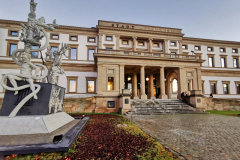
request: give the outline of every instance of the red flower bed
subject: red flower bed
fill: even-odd
[[[68,155],[65,159],[69,158],[72,159],[114,159],[121,159],[119,158],[128,159],[132,160],[137,159],[136,155],[142,155],[147,148],[150,148],[152,142],[148,142],[146,137],[133,135],[125,133],[124,128],[116,127],[116,123],[117,124],[125,123],[123,122],[127,120],[122,117],[115,115],[111,115],[107,114],[104,115],[98,114],[93,115],[87,115],[92,119],[88,122],[83,130],[81,137],[78,138],[74,144],[72,149],[76,151],[73,153]],[[79,114],[77,115],[71,115],[74,116],[80,116]]]

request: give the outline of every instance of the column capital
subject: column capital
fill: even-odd
[[[164,39],[164,42],[168,42],[168,40],[166,39]]]
[[[154,39],[152,38],[148,38],[148,41],[152,41]]]
[[[132,39],[137,39],[137,37],[133,36]]]
[[[115,35],[115,37],[120,37],[118,38],[122,37],[119,35]]]
[[[119,64],[119,66],[125,66],[125,64]]]
[[[98,36],[103,36],[103,34],[102,33],[98,33]]]
[[[161,66],[158,68],[165,68],[165,66]]]
[[[184,42],[182,40],[178,40],[179,44],[180,43]]]

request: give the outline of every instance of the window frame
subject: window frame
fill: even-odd
[[[212,67],[215,67],[215,55],[211,54],[208,54],[208,67],[210,67],[212,66],[209,66],[209,58],[211,57],[213,60],[213,64],[212,62],[213,66]]]
[[[201,51],[201,45],[194,45],[194,50],[197,51]],[[196,49],[196,47],[199,47],[199,49]]]
[[[108,75],[107,78],[107,83],[106,90],[109,91],[115,91],[116,90],[115,83],[116,85],[115,80],[116,79],[115,76],[111,75]],[[112,90],[108,90],[108,81],[109,77],[112,77],[113,79],[113,89]]]
[[[76,44],[69,44],[70,50],[68,50],[68,60],[74,60],[72,61],[77,60],[78,60],[78,46],[80,45]],[[76,48],[76,59],[71,59],[71,50],[72,48]]]
[[[220,55],[220,60],[221,68],[228,68],[227,61],[227,55]],[[222,67],[222,58],[223,58],[225,59],[224,63],[225,61],[225,65],[226,66]]]
[[[237,93],[237,85],[240,85],[240,81],[235,81],[235,84],[236,94],[240,94],[240,90],[239,89],[239,93]]]
[[[11,57],[10,52],[10,44],[16,44],[17,46],[17,50],[18,48],[18,44],[19,40],[6,39],[7,43],[7,50],[6,55],[7,57]]]
[[[236,48],[232,48],[232,53],[237,54],[238,53],[238,49]],[[236,52],[233,52],[233,50],[236,50]]]
[[[37,58],[33,57],[32,56],[32,51],[31,54],[31,58],[34,59],[40,58],[39,57],[39,52],[37,52]],[[38,48],[39,50],[39,45]],[[35,46],[36,46],[36,45],[35,44]]]
[[[90,49],[95,51],[93,52],[96,53],[96,48],[98,47],[94,46],[90,47],[91,46],[87,47],[87,61],[94,61],[94,54],[93,56],[93,60],[89,60],[89,51]]]
[[[79,35],[69,35],[69,41],[79,42],[78,41],[78,36]],[[71,40],[71,37],[76,37],[77,39],[75,40]]]
[[[109,41],[113,42],[113,35],[105,35],[105,41]],[[107,40],[107,37],[112,37],[111,40]]]
[[[160,48],[160,43],[158,42],[152,42],[152,46],[156,48]],[[154,46],[154,44],[157,44],[157,46]]]
[[[237,56],[233,56],[233,68],[239,68],[239,57]],[[234,67],[234,59],[238,60],[237,61],[237,67]]]
[[[186,44],[182,44],[182,48],[183,50],[187,50],[188,49],[188,45]],[[186,46],[186,48],[183,48],[183,46]]]
[[[231,93],[230,90],[230,81],[222,81],[223,94],[224,94],[227,95]],[[227,84],[228,92],[227,94],[224,93],[224,84]]]
[[[67,94],[71,94],[78,93],[78,77],[74,76],[67,76]],[[69,87],[70,83],[70,80],[75,80],[76,81],[76,85],[75,90],[77,91],[73,92],[69,92],[70,86]]]
[[[19,31],[17,30],[10,30],[9,28],[8,32],[8,36],[11,37],[18,37],[19,35]],[[18,33],[17,36],[11,35],[11,32],[17,32]]]
[[[210,46],[207,46],[207,52],[214,52],[214,47]],[[208,48],[211,48],[211,50],[208,50]]]
[[[177,46],[177,41],[170,41],[170,46]],[[174,43],[174,45],[171,44]]]
[[[214,94],[218,94],[217,83],[217,81],[209,81],[210,83],[210,93],[212,93],[213,95],[211,84],[215,84],[216,93]]]
[[[60,37],[59,33],[50,33],[50,39],[53,40],[59,40],[60,38]],[[57,35],[58,37],[58,39],[56,39],[52,38],[53,35]]]
[[[94,37],[88,36],[87,38],[87,42],[90,43],[96,43],[96,37]],[[93,38],[95,40],[93,41],[89,41],[90,38]]]
[[[224,47],[220,47],[219,50],[220,53],[226,53],[226,48]],[[223,49],[223,51],[220,50]]]
[[[201,82],[202,86],[202,94],[205,94],[205,89],[204,82],[206,81],[202,80]]]
[[[86,93],[92,94],[96,94],[96,81],[97,77],[86,77]],[[94,81],[94,92],[88,92],[88,81]]]
[[[121,39],[122,43],[120,44],[125,45],[129,45],[129,40],[127,39]],[[123,41],[127,41],[127,44],[123,44]]]
[[[137,42],[138,46],[146,47],[145,46],[145,41],[141,40],[138,40]],[[139,45],[139,43],[143,43],[143,45]]]

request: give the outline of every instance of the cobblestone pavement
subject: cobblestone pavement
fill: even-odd
[[[235,117],[218,115],[208,114],[181,114],[179,115],[143,115],[145,116],[137,115],[132,117],[134,123],[136,124],[150,135],[157,139],[160,143],[164,144],[182,155],[187,159],[200,160],[240,160],[240,117]]]

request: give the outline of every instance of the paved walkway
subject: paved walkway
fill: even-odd
[[[180,115],[165,115],[133,116],[133,122],[137,124],[141,128],[149,134],[157,138],[160,143],[164,144],[169,147],[176,151],[182,155],[187,159],[200,160],[240,160],[240,117],[235,117],[218,115],[208,114],[185,114]]]

